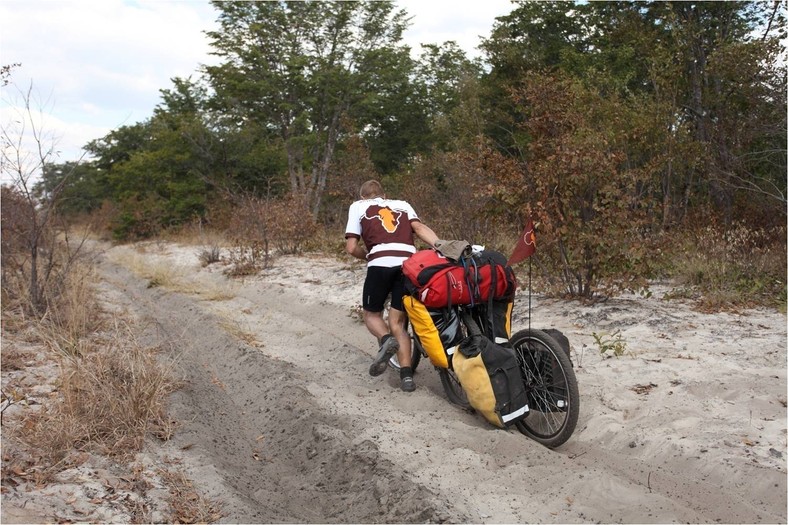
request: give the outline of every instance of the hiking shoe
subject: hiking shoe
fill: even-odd
[[[372,376],[379,376],[385,371],[389,360],[399,349],[399,345],[395,337],[394,337],[389,334],[383,336],[379,352],[369,369],[369,374]]]
[[[415,382],[412,377],[408,376],[401,379],[401,389],[406,392],[413,392],[416,388]]]

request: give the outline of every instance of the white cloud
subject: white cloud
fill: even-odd
[[[207,1],[149,1],[127,2],[119,0],[86,1],[4,0],[0,4],[0,18],[4,21],[0,41],[0,64],[22,63],[21,67],[14,69],[11,78],[17,85],[27,87],[31,81],[38,93],[53,93],[52,114],[57,117],[57,131],[63,135],[63,156],[68,160],[78,158],[82,145],[121,125],[134,123],[149,118],[160,99],[159,90],[171,87],[171,78],[194,76],[200,64],[210,61],[209,42],[203,31],[213,29],[216,11]]]
[[[406,10],[412,18],[411,27],[404,35],[406,42],[418,53],[420,44],[429,43],[442,43],[449,40],[455,41],[472,58],[482,56],[477,48],[483,38],[488,37],[496,17],[510,13],[514,7],[510,0],[396,0],[397,6]]]
[[[89,141],[101,137],[118,126],[133,124],[149,118],[160,99],[160,90],[171,88],[171,78],[196,76],[200,64],[215,63],[205,31],[216,29],[218,11],[206,0],[0,0],[0,18],[3,22],[0,34],[0,65],[22,63],[21,67],[14,70],[11,78],[18,86],[27,87],[31,81],[38,93],[50,96],[53,131],[61,137],[62,160],[73,160],[79,157],[81,147]],[[397,7],[405,9],[412,18],[411,27],[403,37],[417,54],[421,43],[441,43],[452,39],[472,57],[480,56],[476,48],[482,36],[488,36],[495,18],[509,13],[513,7],[509,0],[396,0]]]

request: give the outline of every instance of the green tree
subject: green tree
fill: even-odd
[[[178,224],[204,214],[211,178],[222,157],[221,152],[222,144],[205,122],[206,114],[203,110],[204,92],[189,80],[173,79],[173,90],[162,90],[162,102],[155,108],[153,116],[145,122],[118,128],[103,138],[90,143],[87,148],[96,158],[93,164],[93,182],[106,190],[102,196],[118,205],[118,214],[114,219],[113,229],[117,238],[144,237],[154,234],[164,227]]]
[[[785,2],[524,2],[508,16],[499,18],[492,33],[482,46],[492,67],[484,82],[489,117],[488,130],[502,149],[521,156],[535,137],[527,134],[527,109],[517,107],[507,95],[525,76],[558,70],[580,81],[606,98],[615,93],[626,107],[629,118],[625,153],[627,164],[648,174],[638,193],[652,211],[653,220],[667,228],[686,217],[691,209],[715,207],[728,222],[745,211],[742,207],[771,209],[770,214],[785,213],[785,130],[786,68],[778,58],[785,55]]]
[[[55,199],[59,199],[58,212],[65,216],[71,216],[89,213],[99,208],[107,195],[107,187],[101,185],[97,176],[97,168],[89,162],[67,162],[60,164],[50,164],[43,167],[40,178],[33,188],[36,199],[40,202],[49,202]]]
[[[213,2],[219,13],[220,30],[209,33],[216,54],[224,60],[220,65],[206,67],[208,79],[216,94],[215,103],[225,116],[243,126],[252,122],[261,129],[275,129],[287,155],[287,181],[292,192],[305,196],[314,215],[319,212],[334,153],[347,125],[363,129],[376,108],[383,106],[382,101],[395,95],[406,80],[410,64],[408,49],[399,44],[406,23],[404,12],[395,12],[390,2],[277,2]]]
[[[777,198],[778,208],[785,212],[785,134],[786,130],[785,81],[786,68],[778,66],[779,55],[786,51],[779,41],[785,37],[784,3],[710,2],[697,5],[678,3],[672,4],[677,21],[676,40],[684,51],[690,90],[686,97],[687,117],[693,124],[696,140],[702,144],[707,162],[700,174],[713,200],[723,212],[727,223],[734,218],[733,207],[736,189],[763,191]],[[764,156],[761,146],[775,145],[783,152]],[[770,15],[770,23],[766,27],[762,20]],[[773,161],[773,169],[768,169],[769,158]]]
[[[422,45],[423,51],[417,63],[414,82],[419,88],[419,96],[422,98],[432,140],[424,141],[426,146],[435,147],[443,151],[456,148],[463,137],[473,139],[464,141],[468,147],[473,147],[473,142],[483,130],[479,123],[478,104],[477,82],[482,72],[482,66],[479,60],[471,61],[455,42],[449,41],[439,46],[434,44]]]
[[[583,19],[578,14],[578,7],[575,3],[559,1],[537,2],[519,1],[514,3],[517,7],[508,14],[496,19],[489,38],[483,39],[480,48],[484,53],[485,62],[489,65],[489,70],[482,80],[483,98],[486,102],[484,110],[487,116],[487,133],[502,150],[513,156],[521,156],[529,138],[523,132],[522,111],[515,107],[509,92],[532,72],[558,67],[565,55],[585,55],[589,50],[589,42],[584,38]]]

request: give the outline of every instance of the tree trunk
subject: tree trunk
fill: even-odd
[[[325,189],[329,171],[338,139],[339,135],[339,124],[341,116],[344,112],[343,109],[337,109],[333,117],[327,132],[327,139],[324,151],[322,157],[313,170],[314,192],[312,196],[311,209],[314,218],[317,219],[320,209],[323,194]]]

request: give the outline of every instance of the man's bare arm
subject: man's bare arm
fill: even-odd
[[[359,239],[354,237],[348,237],[346,240],[346,251],[352,256],[362,260],[366,260],[366,251],[363,246],[358,243]]]
[[[419,221],[414,221],[411,225],[414,232],[420,239],[426,243],[431,247],[433,247],[438,238],[431,228]]]

